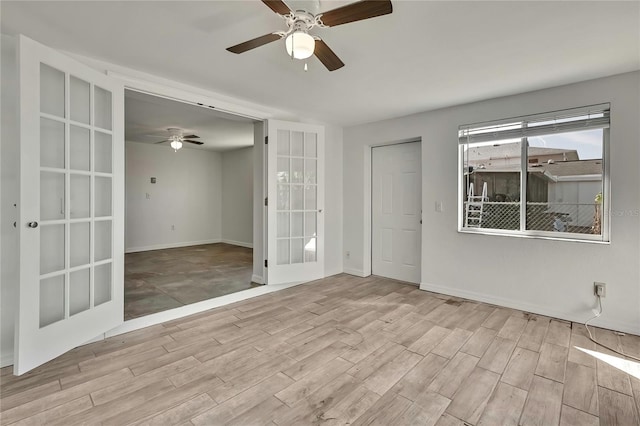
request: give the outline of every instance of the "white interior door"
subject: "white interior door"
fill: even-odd
[[[268,204],[267,211],[267,251],[268,255],[267,284],[274,284],[307,281],[323,278],[324,271],[324,128],[321,126],[268,120],[267,171]]]
[[[421,142],[416,142],[372,148],[372,274],[414,283],[420,283],[421,236]]]
[[[17,322],[14,367],[15,374],[22,374],[99,335],[123,322],[123,277],[124,247],[123,243],[124,193],[124,87],[116,81],[22,35],[19,39],[20,101],[20,200],[19,204],[20,268],[19,308]]]

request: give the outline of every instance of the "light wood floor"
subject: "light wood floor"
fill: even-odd
[[[9,368],[2,369],[2,424],[129,424],[340,425],[464,425],[637,425],[640,381],[576,348],[583,348],[609,355],[608,351],[589,342],[582,325],[421,291],[413,286],[382,278],[359,278],[341,275],[278,292],[81,347],[21,377],[13,377]],[[596,329],[597,339],[640,356],[640,337]]]

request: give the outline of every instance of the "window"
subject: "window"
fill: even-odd
[[[602,241],[608,241],[606,208],[608,204],[606,158],[609,130],[609,105],[606,104],[492,122],[459,126],[459,134],[462,193],[460,205],[460,230],[466,232],[494,233]]]

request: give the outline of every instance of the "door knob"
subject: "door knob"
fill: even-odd
[[[28,222],[27,225],[29,228],[37,228],[38,226],[38,222],[34,221],[30,222]]]

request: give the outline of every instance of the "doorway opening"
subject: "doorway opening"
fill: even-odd
[[[421,141],[390,144],[371,148],[371,274],[419,284],[421,275],[422,193],[421,176]]]
[[[257,121],[206,107],[132,90],[125,90],[125,238],[124,319],[129,320],[252,288],[259,285],[252,281],[253,259],[253,212],[254,126]]]

